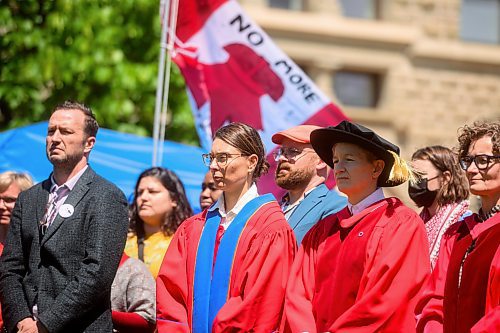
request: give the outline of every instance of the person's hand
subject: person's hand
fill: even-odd
[[[38,333],[37,323],[33,318],[29,317],[27,317],[20,321],[19,321],[17,325],[18,333]]]

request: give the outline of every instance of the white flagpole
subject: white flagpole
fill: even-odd
[[[162,166],[163,158],[163,154],[165,135],[167,117],[169,92],[170,75],[171,63],[172,52],[174,51],[174,44],[176,36],[176,28],[178,9],[178,4],[179,0],[173,0],[170,14],[169,27],[168,26],[169,37],[167,47],[167,55],[165,75],[165,81],[163,95],[163,99],[161,116],[160,120],[161,128],[160,126],[161,132],[159,143],[158,165]]]
[[[156,93],[153,136],[153,147],[152,166],[158,166],[157,160],[160,131],[160,120],[162,105],[161,105],[163,98],[163,90],[165,74],[165,58],[167,50],[167,45],[166,40],[168,28],[167,26],[170,7],[169,4],[169,0],[162,0],[160,4],[160,15],[163,14],[162,21],[161,30],[160,51],[158,75]]]

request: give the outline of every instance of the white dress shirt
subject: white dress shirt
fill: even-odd
[[[222,217],[221,224],[226,231],[227,229],[236,216],[242,209],[245,205],[253,199],[259,196],[255,182],[243,196],[239,199],[234,207],[227,213],[225,209],[225,204],[224,193],[220,196],[216,203],[211,207],[210,206],[209,211],[213,211],[218,209],[221,216]]]
[[[382,188],[378,187],[377,189],[368,196],[358,203],[354,205],[352,205],[349,201],[348,204],[348,208],[352,215],[355,215],[374,203],[384,199],[385,197]]]

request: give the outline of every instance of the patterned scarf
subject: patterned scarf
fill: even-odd
[[[439,208],[434,216],[430,216],[428,209],[424,208],[420,214],[420,216],[425,223],[429,244],[429,249],[431,265],[431,269],[433,270],[438,257],[441,240],[443,235],[451,225],[459,221],[462,215],[467,212],[469,205],[469,201],[465,200],[461,202],[449,204]]]

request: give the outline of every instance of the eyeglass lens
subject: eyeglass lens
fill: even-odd
[[[294,159],[299,155],[303,152],[302,151],[295,148],[292,148],[280,147],[273,153],[275,161],[278,161],[281,156],[283,156],[287,159],[290,160]]]
[[[487,169],[492,161],[496,159],[500,158],[500,156],[493,156],[487,155],[481,154],[483,155],[470,156],[466,156],[461,158],[460,160],[460,164],[462,168],[462,169],[467,170],[473,162],[479,170],[483,170]]]
[[[228,161],[230,156],[243,156],[239,154],[219,153],[214,155],[210,154],[203,154],[202,157],[205,165],[209,167],[213,163],[211,162],[215,159],[217,164],[222,167],[226,165]]]

